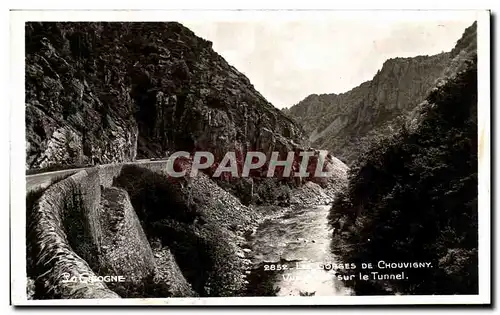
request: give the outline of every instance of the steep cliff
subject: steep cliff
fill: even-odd
[[[464,59],[475,51],[475,41],[476,25],[474,22],[465,32],[452,51],[431,56],[420,56],[408,58],[395,58],[387,60],[372,80],[363,83],[357,87],[345,93],[339,94],[333,94],[311,95],[284,112],[292,117],[303,125],[313,146],[329,150],[332,154],[348,164],[352,163],[378,134],[389,134],[394,132],[396,127],[403,121],[414,116],[417,111],[415,108],[423,102],[429,91],[445,78],[459,71]]]
[[[302,129],[269,103],[254,88],[248,79],[212,50],[210,42],[195,36],[193,32],[177,23],[46,23],[26,23],[26,168],[33,168],[73,164],[97,164],[133,160],[137,157],[159,157],[172,150],[209,150],[217,154],[229,149],[256,150],[271,143],[278,149],[293,146],[302,141]]]

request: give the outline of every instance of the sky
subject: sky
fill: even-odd
[[[431,55],[451,50],[466,28],[474,22],[476,15],[463,13],[436,17],[426,14],[395,14],[389,16],[381,14],[340,16],[329,18],[262,19],[209,21],[180,21],[197,35],[213,42],[213,49],[225,58],[227,62],[246,75],[258,91],[276,107],[281,108],[292,106],[311,94],[338,93],[346,92],[364,82],[372,79],[385,60],[396,57],[408,57],[420,55]]]

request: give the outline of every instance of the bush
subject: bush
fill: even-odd
[[[423,121],[414,131],[400,130],[397,134],[383,139],[372,146],[370,150],[361,156],[350,171],[348,189],[334,201],[329,217],[330,225],[336,229],[334,239],[341,243],[332,249],[348,263],[375,262],[379,260],[392,261],[427,261],[432,263],[432,269],[406,269],[409,281],[389,281],[385,283],[354,283],[357,294],[371,294],[388,293],[387,289],[406,294],[478,294],[477,245],[477,73],[475,59],[468,64],[468,68],[429,95],[427,100],[431,105],[423,109]]]

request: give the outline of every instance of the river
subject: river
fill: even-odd
[[[335,270],[326,270],[320,266],[325,263],[339,263],[338,259],[330,252],[331,232],[327,224],[327,217],[330,206],[314,206],[312,207],[290,208],[281,214],[270,219],[263,221],[252,235],[248,237],[249,246],[252,250],[248,256],[252,260],[253,270],[247,271],[249,284],[247,295],[258,296],[297,296],[304,295],[327,296],[351,295],[352,291],[344,286],[343,282],[334,278]]]

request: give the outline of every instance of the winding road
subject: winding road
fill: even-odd
[[[26,180],[26,192],[28,193],[33,190],[40,188],[45,189],[51,184],[53,180],[61,177],[65,177],[73,174],[79,171],[91,169],[96,166],[84,168],[78,168],[56,171],[47,172],[25,176]],[[122,164],[133,164],[158,163],[164,163],[165,160],[140,159],[132,162],[127,162]],[[110,165],[112,164],[104,164],[101,166]]]

